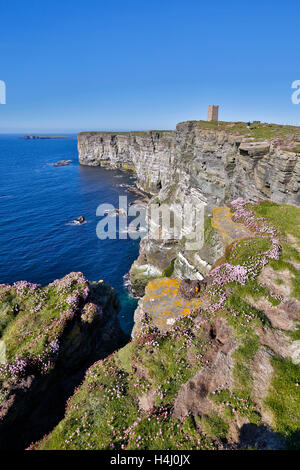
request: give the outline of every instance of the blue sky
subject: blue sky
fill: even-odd
[[[81,130],[116,129],[173,129],[177,122],[192,119],[206,119],[207,104],[220,104],[220,120],[259,120],[269,122],[300,124],[300,106],[291,103],[292,82],[300,78],[299,1],[255,0],[245,2],[228,0],[209,2],[190,0],[117,0],[61,0],[27,1],[1,0],[0,59],[0,80],[7,82],[7,105],[0,105],[0,132],[75,132]]]

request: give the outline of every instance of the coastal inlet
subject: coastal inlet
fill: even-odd
[[[96,233],[96,226],[100,219],[96,215],[96,210],[99,204],[110,203],[118,208],[119,195],[126,195],[130,204],[140,196],[128,190],[128,185],[133,187],[135,180],[132,175],[121,171],[86,167],[78,164],[77,141],[76,136],[68,136],[68,139],[23,139],[23,135],[15,136],[0,136],[0,170],[2,178],[0,200],[1,225],[0,230],[0,283],[12,283],[23,279],[44,285],[73,271],[80,271],[90,280],[106,279],[118,292],[122,307],[119,317],[123,329],[130,334],[133,326],[133,315],[137,302],[128,294],[123,278],[138,255],[139,240],[98,240]],[[68,165],[56,167],[52,164],[67,160]],[[84,223],[70,223],[80,216],[84,217]]]

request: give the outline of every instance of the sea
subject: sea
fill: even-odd
[[[106,280],[118,292],[122,307],[119,317],[124,332],[130,333],[133,326],[133,314],[138,301],[129,294],[124,280],[133,262],[138,257],[139,240],[125,239],[109,239],[101,240],[97,237],[96,228],[101,218],[95,214],[100,204],[111,204],[118,208],[119,196],[127,196],[129,204],[134,202],[138,197],[127,188],[135,185],[135,177],[129,173],[97,167],[82,166],[78,163],[77,140],[75,134],[65,139],[47,139],[27,140],[21,135],[0,135],[0,283],[13,283],[19,279],[44,285],[73,271],[81,271],[89,281]],[[69,166],[54,167],[55,163],[62,160],[69,160]],[[78,225],[72,221],[82,215],[86,222]]]

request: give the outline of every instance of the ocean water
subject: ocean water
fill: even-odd
[[[82,166],[78,164],[77,142],[76,135],[66,140],[25,140],[19,135],[0,135],[0,283],[12,283],[18,280],[26,280],[44,285],[72,271],[81,271],[90,280],[104,280],[109,282],[118,292],[122,306],[120,321],[124,330],[129,333],[133,325],[133,313],[138,302],[130,296],[124,286],[123,276],[129,271],[131,265],[138,255],[139,240],[99,240],[96,234],[96,226],[100,219],[95,213],[99,204],[110,203],[118,207],[118,199],[120,195],[127,196],[130,203],[138,198],[121,185],[134,185],[134,178],[125,172],[100,168]],[[70,223],[74,218],[83,215],[88,223],[80,225]],[[53,163],[60,160],[71,160],[70,166],[54,167]]]

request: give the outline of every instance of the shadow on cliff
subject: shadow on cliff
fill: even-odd
[[[239,444],[241,448],[246,449],[273,450],[285,450],[289,449],[298,450],[300,449],[300,429],[297,431],[289,435],[288,439],[280,433],[276,433],[268,427],[264,425],[260,425],[258,426],[254,424],[249,423],[242,426],[240,432],[240,439]]]
[[[31,443],[41,440],[43,436],[51,432],[54,428],[64,417],[67,400],[73,395],[74,391],[82,382],[88,368],[95,362],[104,358],[126,344],[129,338],[124,335],[120,340],[118,346],[108,349],[106,354],[98,354],[89,360],[82,364],[79,371],[70,371],[67,375],[64,370],[60,371],[58,365],[58,370],[44,378],[32,376],[28,376],[16,387],[12,399],[15,400],[15,406],[13,405],[6,416],[5,423],[0,423],[0,450],[19,450],[26,449]]]
[[[88,368],[97,361],[103,359],[127,343],[129,338],[122,330],[116,315],[107,315],[107,320],[99,332],[95,327],[93,332],[88,326],[82,336],[82,341],[78,343],[78,338],[72,334],[76,329],[76,324],[72,326],[70,331],[66,332],[65,336],[73,338],[71,342],[61,341],[66,345],[63,351],[62,358],[58,360],[54,369],[51,373],[45,376],[32,373],[25,377],[13,386],[10,396],[0,411],[0,450],[19,450],[26,449],[32,442],[36,442],[42,439],[44,435],[49,433],[63,419],[68,398],[72,396],[75,388],[81,384]]]

